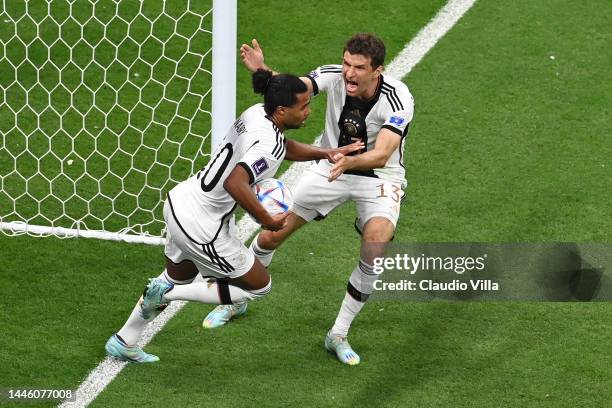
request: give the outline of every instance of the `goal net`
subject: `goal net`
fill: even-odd
[[[37,0],[15,1],[3,0],[0,17],[0,226],[6,234],[21,234],[92,237],[161,244],[164,228],[162,209],[166,192],[202,166],[210,153],[213,0],[123,0]]]

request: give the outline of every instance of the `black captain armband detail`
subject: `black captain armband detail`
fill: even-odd
[[[398,136],[403,137],[404,137],[404,135],[401,130],[398,129],[390,125],[389,125],[386,124],[381,127],[387,129],[397,134]]]
[[[255,177],[250,167],[244,162],[239,162],[235,165],[238,165],[245,169],[245,170],[249,176],[249,183],[250,185],[254,183],[255,179]]]
[[[315,96],[319,93],[319,89],[317,84],[313,77],[309,75],[305,76],[311,81],[313,88],[313,95],[315,95]]]
[[[354,287],[350,281],[349,280],[347,287],[347,293],[356,300],[360,302],[366,302],[370,295],[361,292]]]

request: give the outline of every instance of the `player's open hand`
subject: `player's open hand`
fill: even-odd
[[[327,160],[331,162],[331,163],[335,163],[337,159],[333,158],[336,156],[339,158],[350,154],[351,153],[364,149],[365,144],[360,140],[350,144],[340,147],[341,148],[330,149],[327,154]],[[343,156],[338,156],[336,155],[340,154]]]
[[[260,46],[257,40],[253,38],[252,43],[252,47],[247,44],[243,44],[240,48],[240,52],[241,58],[246,67],[253,73],[259,69],[267,69],[264,63],[264,58],[263,51]]]
[[[286,226],[287,222],[287,217],[291,214],[290,210],[285,212],[281,213],[270,217],[270,221],[260,223],[261,224],[262,229],[273,231],[278,231],[282,229]]]
[[[337,153],[333,158],[334,160],[334,164],[330,171],[329,178],[328,176],[328,181],[331,182],[335,180],[347,170],[350,169],[350,163],[351,157],[342,155],[341,153]]]

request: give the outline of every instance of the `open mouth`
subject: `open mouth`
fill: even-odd
[[[348,93],[354,93],[357,91],[358,87],[358,83],[353,81],[347,80],[345,80],[346,85],[346,89]]]

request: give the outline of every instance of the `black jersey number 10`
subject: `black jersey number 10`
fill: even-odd
[[[231,143],[227,143],[217,154],[213,160],[206,166],[206,170],[201,178],[201,187],[203,191],[208,192],[212,190],[216,186],[226,169],[230,161],[233,154],[233,147]],[[214,174],[211,179],[207,182],[208,175],[212,172]],[[224,156],[222,162],[219,161],[222,156]]]

